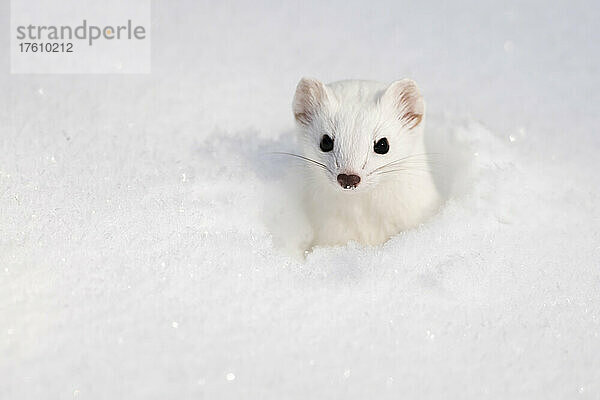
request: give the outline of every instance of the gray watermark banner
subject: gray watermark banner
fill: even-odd
[[[42,0],[11,0],[11,73],[151,73],[151,9],[150,0],[58,0],[54,1]]]

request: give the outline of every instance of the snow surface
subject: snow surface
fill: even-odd
[[[153,73],[149,75],[8,75],[9,59],[2,59],[0,109],[0,399],[185,399],[544,398],[600,398],[600,145],[598,108],[600,97],[599,9],[598,2],[389,2],[287,3],[153,2]],[[386,81],[412,76],[420,85],[428,104],[427,143],[443,155],[435,173],[448,200],[439,215],[418,229],[400,234],[378,248],[347,247],[318,249],[303,261],[292,255],[303,228],[294,201],[294,162],[268,155],[269,151],[294,149],[290,103],[295,85],[303,74],[329,81],[353,77]],[[8,26],[8,1],[0,4],[1,26]],[[8,55],[8,36],[2,35],[0,49]]]

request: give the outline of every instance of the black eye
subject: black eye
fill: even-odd
[[[386,154],[389,150],[389,144],[387,138],[383,138],[374,143],[374,151],[378,154]]]
[[[330,136],[326,135],[323,135],[323,136],[320,143],[320,149],[324,152],[328,152],[332,150],[333,148],[333,144],[334,144],[333,140]]]

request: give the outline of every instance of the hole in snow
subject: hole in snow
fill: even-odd
[[[242,200],[235,207],[243,207],[243,212],[234,218],[247,218],[255,231],[265,230],[272,238],[273,246],[284,253],[303,259],[311,239],[311,232],[301,204],[303,187],[298,178],[304,165],[295,158],[277,155],[272,152],[285,152],[300,153],[293,131],[285,132],[276,140],[263,139],[255,131],[231,136],[220,132],[214,135],[220,138],[218,142],[203,143],[201,149],[207,166],[218,171],[223,187],[210,187],[212,194],[222,191],[224,197],[233,190]],[[478,166],[484,163],[494,163],[487,150],[497,139],[485,127],[470,121],[459,121],[442,118],[428,117],[425,140],[427,152],[437,154],[432,158],[431,167],[435,183],[443,199],[458,199],[470,191],[475,182]],[[186,175],[188,181],[193,178]]]

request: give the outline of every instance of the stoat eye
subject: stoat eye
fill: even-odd
[[[320,143],[320,149],[324,152],[328,152],[332,150],[333,148],[333,144],[334,144],[333,140],[330,136],[326,134],[322,136]]]
[[[389,150],[389,144],[387,138],[383,138],[374,143],[374,149],[375,153],[380,154],[386,154]]]

